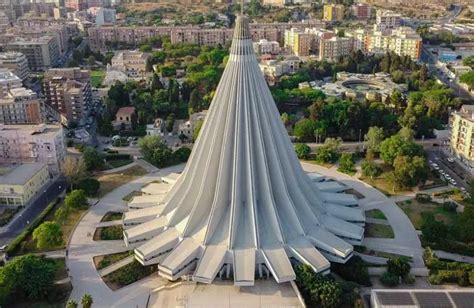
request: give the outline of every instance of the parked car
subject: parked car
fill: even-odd
[[[454,163],[454,159],[450,157],[451,158],[447,158],[447,161],[451,163]]]

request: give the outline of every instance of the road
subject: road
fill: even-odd
[[[67,184],[65,178],[59,177],[61,178],[56,178],[54,182],[49,184],[49,187],[44,191],[40,192],[38,196],[32,198],[37,198],[28,206],[22,211],[20,213],[8,227],[0,233],[0,246],[4,245],[8,243],[22,232],[25,227],[32,221],[46,208],[47,204],[56,198],[65,189]]]

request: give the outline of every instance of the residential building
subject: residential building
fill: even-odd
[[[205,121],[204,120],[206,116],[207,112],[208,111],[204,111],[200,112],[191,114],[189,120],[182,123],[178,126],[178,136],[182,135],[186,136],[188,140],[192,140],[194,137],[194,131],[199,122]]]
[[[269,41],[265,39],[262,39],[257,42],[253,43],[254,50],[257,55],[265,55],[263,54],[275,55],[279,54],[280,50],[280,46],[278,42],[274,41]]]
[[[263,5],[278,6],[283,6],[287,4],[291,4],[291,0],[263,0],[262,3]]]
[[[113,56],[111,61],[112,67],[117,69],[125,73],[129,77],[145,77],[148,59],[150,55],[139,51],[122,51]]]
[[[422,38],[413,29],[406,27],[400,27],[397,29],[393,30],[389,33],[380,31],[374,31],[368,34],[366,46],[369,53],[378,54],[383,54],[389,51],[392,51],[399,55],[405,55],[410,56],[413,60],[417,60],[420,58],[422,49]]]
[[[22,87],[22,82],[20,78],[7,69],[0,69],[0,99],[8,96],[9,92],[13,89]]]
[[[300,67],[301,60],[295,56],[293,57],[289,57],[283,61],[271,60],[265,61],[259,64],[259,67],[263,74],[267,82],[271,85],[273,85],[278,82],[281,76],[288,74],[292,74],[296,72]]]
[[[42,123],[44,119],[42,111],[42,104],[37,95],[34,91],[21,87],[19,88],[15,88],[10,90],[7,96],[0,98],[0,124],[37,124]]]
[[[87,9],[87,1],[85,0],[65,0],[65,7],[75,11],[83,11]]]
[[[390,30],[399,28],[401,25],[401,14],[393,12],[393,11],[379,9],[376,13],[376,23],[373,28],[377,31],[385,32]]]
[[[115,24],[116,22],[116,10],[114,9],[105,8],[101,7],[91,7],[86,11],[95,19],[95,23],[97,26],[101,26],[105,24]]]
[[[324,5],[323,14],[323,20],[326,21],[332,22],[337,21],[342,21],[344,18],[344,13],[345,9],[343,5],[337,4],[326,4]]]
[[[25,55],[19,52],[0,52],[0,69],[7,69],[11,71],[18,77],[23,81],[28,78],[29,74],[29,70],[27,58],[26,59]]]
[[[61,19],[67,18],[67,9],[63,7],[55,7],[53,10],[53,15],[54,19],[58,20]]]
[[[46,162],[51,172],[55,173],[59,172],[66,155],[66,147],[63,134],[63,127],[60,125],[41,124],[37,125],[28,125],[23,124],[19,125],[0,125],[0,163],[14,163],[37,162]]]
[[[62,69],[52,69],[47,71],[44,76],[43,83],[43,92],[45,96],[45,103],[61,114],[61,122],[65,125],[69,125],[73,123],[80,125],[84,125],[87,110],[92,100],[92,96],[89,71],[78,68],[66,68]]]
[[[450,126],[451,130],[450,143],[451,152],[474,171],[474,105],[463,105],[459,111],[452,112],[450,118]]]
[[[319,56],[320,60],[332,61],[336,61],[339,57],[347,55],[353,50],[353,45],[352,38],[346,37],[341,37],[335,36],[328,39],[323,39],[320,41]]]
[[[346,36],[352,38],[353,46],[353,50],[357,51],[358,50],[365,52],[367,51],[367,38],[368,34],[366,30],[362,28],[360,28],[350,32],[346,32]]]
[[[119,130],[130,130],[136,120],[135,107],[121,107],[117,112],[115,116],[115,120],[113,122],[114,129]]]
[[[50,181],[50,176],[47,163],[42,162],[35,163],[25,163],[7,168],[6,172],[0,175],[0,205],[4,206],[15,207],[25,206],[37,193],[44,193],[40,190]]]
[[[366,20],[371,18],[371,8],[368,4],[364,3],[357,3],[352,6],[352,9],[354,17],[359,20]]]
[[[285,47],[289,49],[294,54],[298,56],[309,56],[310,54],[314,54],[316,47],[316,37],[314,34],[310,33],[300,30],[293,28],[285,31]]]
[[[6,46],[6,51],[13,51],[23,53],[27,59],[30,70],[35,71],[44,71],[57,66],[60,55],[60,49],[58,39],[56,36],[43,36],[43,37],[27,39],[19,38],[15,41],[9,42]]]

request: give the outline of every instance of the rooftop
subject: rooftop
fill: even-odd
[[[0,69],[0,82],[15,82],[13,81],[21,82],[21,79],[9,70],[7,69]]]
[[[33,135],[40,135],[38,134],[45,135],[55,135],[60,131],[62,131],[62,126],[60,125],[49,124],[29,125],[20,124],[8,125],[0,124],[0,134],[4,131],[17,131],[20,133],[25,133]]]
[[[12,167],[0,176],[0,184],[7,185],[23,185],[29,181],[34,175],[47,166],[47,164],[43,162],[38,162],[36,163],[26,163],[16,166]]]
[[[474,292],[472,289],[460,290],[439,290],[421,289],[399,290],[390,290],[386,289],[384,290],[372,290],[371,296],[373,297],[373,301],[376,303],[376,307],[444,307],[448,308],[450,307],[467,308],[472,307],[472,303],[474,302]]]
[[[122,107],[117,111],[116,116],[129,116],[135,113],[135,107]]]

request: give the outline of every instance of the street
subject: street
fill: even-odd
[[[471,178],[470,174],[460,166],[456,160],[454,162],[450,162],[446,159],[452,156],[447,156],[442,150],[440,146],[438,149],[431,149],[427,150],[428,159],[437,164],[438,164],[439,168],[448,174],[457,182],[456,187],[459,188],[464,188],[469,191],[469,182]]]
[[[59,177],[52,183],[48,187],[45,192],[45,190],[38,192],[39,195],[32,198],[36,198],[22,211],[15,217],[13,222],[8,226],[7,230],[0,232],[0,247],[8,243],[22,232],[25,227],[32,221],[47,207],[48,203],[54,200],[67,186],[67,183],[64,177]]]

